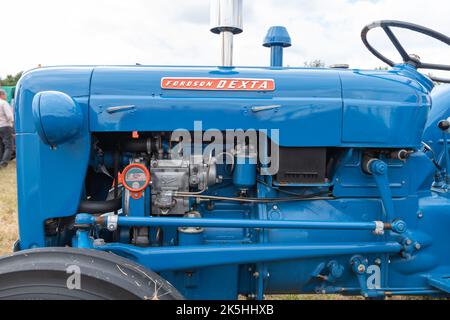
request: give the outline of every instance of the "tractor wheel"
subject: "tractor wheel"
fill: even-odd
[[[155,273],[132,261],[116,255],[96,250],[91,250],[68,248],[42,248],[22,251],[0,258],[0,299],[21,300],[35,299],[50,300],[117,300],[141,299],[148,300],[179,300],[184,298],[172,285]]]

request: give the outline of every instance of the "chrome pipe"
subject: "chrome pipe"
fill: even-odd
[[[222,31],[221,34],[222,45],[221,46],[222,53],[221,54],[221,65],[225,67],[231,67],[233,64],[233,33],[229,31]]]

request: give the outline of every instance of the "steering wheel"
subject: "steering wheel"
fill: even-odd
[[[450,71],[450,65],[434,64],[421,62],[419,58],[413,55],[408,54],[406,50],[403,47],[398,39],[392,31],[390,27],[394,27],[411,30],[428,36],[438,40],[450,46],[450,38],[445,35],[438,32],[422,26],[406,22],[391,20],[381,20],[368,25],[362,30],[361,36],[364,44],[370,52],[378,58],[392,67],[397,64],[383,55],[378,51],[368,42],[367,35],[369,31],[378,27],[382,28],[402,58],[404,63],[411,65],[417,69],[428,69]],[[447,79],[430,76],[429,78],[437,82],[450,83],[450,79]]]

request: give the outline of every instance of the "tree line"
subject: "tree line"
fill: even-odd
[[[24,72],[20,72],[15,75],[10,75],[12,74],[7,75],[5,79],[0,78],[0,86],[16,86],[17,83],[21,77],[23,73]]]

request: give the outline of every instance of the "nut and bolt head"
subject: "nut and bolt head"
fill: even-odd
[[[420,243],[416,243],[414,247],[415,247],[416,250],[420,250],[422,247]]]
[[[384,162],[377,160],[372,164],[371,168],[373,172],[373,173],[383,175],[381,174],[385,174],[387,170],[387,166]]]
[[[407,227],[405,222],[400,220],[396,220],[398,221],[393,222],[392,226],[392,230],[397,233],[404,233],[406,231]]]
[[[254,278],[259,278],[260,275],[259,272],[254,272],[253,275]]]
[[[420,219],[422,219],[424,215],[423,212],[418,212],[417,217]]]
[[[406,243],[406,245],[410,246],[412,244],[412,240],[411,239],[407,239],[405,243]]]
[[[366,268],[363,264],[360,264],[357,268],[358,272],[362,273],[365,272]]]
[[[380,264],[381,266],[382,262],[380,258],[376,258],[374,262],[375,264],[379,266]]]

